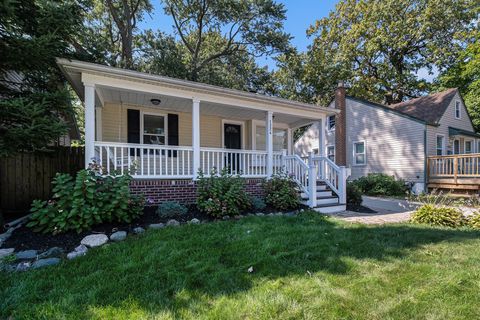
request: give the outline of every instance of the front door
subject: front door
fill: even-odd
[[[227,149],[241,149],[241,125],[225,123],[224,126],[224,147]],[[240,174],[240,155],[237,153],[227,153],[225,156],[225,165],[229,173],[234,174]]]

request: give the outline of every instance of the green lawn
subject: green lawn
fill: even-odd
[[[71,319],[140,319],[144,318],[171,319],[377,319],[480,319],[480,232],[409,225],[366,226],[344,223],[315,214],[305,214],[299,217],[252,217],[237,221],[228,221],[199,225],[191,225],[148,232],[143,236],[93,250],[85,257],[50,268],[18,274],[0,273],[0,318]],[[255,273],[246,272],[251,265]]]

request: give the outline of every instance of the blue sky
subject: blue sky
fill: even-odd
[[[306,37],[306,29],[318,19],[327,16],[330,11],[334,9],[337,0],[280,0],[276,2],[284,3],[287,12],[286,14],[287,18],[284,26],[286,32],[290,33],[293,38],[291,43],[300,51],[304,51],[310,43],[312,41]],[[142,28],[158,29],[169,34],[173,34],[173,21],[171,17],[165,14],[159,0],[152,0],[155,8],[151,18],[147,17],[145,21],[139,26]],[[256,60],[261,65],[267,65],[271,68],[275,67],[273,61],[267,57],[261,57]]]

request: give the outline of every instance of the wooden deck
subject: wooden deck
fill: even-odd
[[[463,190],[473,192],[478,192],[480,189],[480,154],[474,154],[449,155],[445,156],[431,156],[427,158],[427,169],[428,189],[445,189],[459,191]]]

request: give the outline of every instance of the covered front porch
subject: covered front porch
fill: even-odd
[[[309,205],[315,208],[317,201],[317,182],[325,183],[332,192],[338,196],[337,203],[346,204],[345,192],[346,168],[340,168],[325,157],[323,125],[327,116],[338,113],[338,110],[257,94],[164,77],[77,61],[58,60],[59,65],[85,104],[85,149],[86,165],[94,161],[100,164],[104,173],[109,174],[114,171],[122,173],[129,172],[137,180],[196,180],[200,174],[208,175],[222,170],[248,178],[267,178],[280,171],[290,174],[297,183],[302,194],[306,196]],[[308,162],[293,154],[293,134],[296,129],[317,122],[319,133],[319,154]]]

